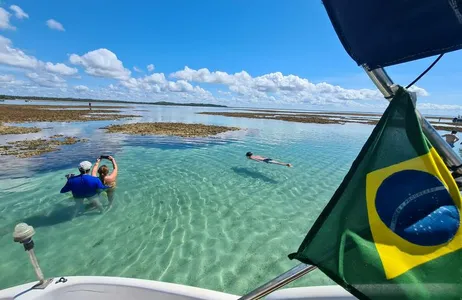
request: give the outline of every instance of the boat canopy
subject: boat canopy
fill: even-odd
[[[457,50],[462,48],[462,0],[348,0],[322,0],[338,36],[346,51],[358,65],[362,65],[371,70]]]

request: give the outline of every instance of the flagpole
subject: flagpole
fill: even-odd
[[[462,158],[458,156],[444,139],[440,135],[435,129],[420,113],[416,108],[416,112],[421,122],[422,129],[425,135],[426,136],[449,167],[462,167]],[[392,80],[384,69],[380,68],[369,71],[367,67],[363,66],[363,68],[367,74],[377,87],[387,100],[391,101],[392,96],[393,98],[394,92],[393,87],[395,86]]]
[[[237,300],[253,300],[260,299],[265,296],[280,288],[305,275],[318,268],[312,265],[309,265],[302,263],[289,270],[252,291],[248,293]]]

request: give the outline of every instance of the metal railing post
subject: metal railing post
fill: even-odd
[[[430,123],[422,116],[417,109],[416,112],[421,121],[422,129],[425,135],[449,167],[457,167],[462,165],[462,158],[456,154],[446,141],[445,141]],[[363,66],[363,67],[367,74],[371,79],[386,99],[390,100],[394,93],[393,88],[394,83],[383,68],[379,68],[374,70],[369,70]]]
[[[282,287],[299,278],[316,269],[316,266],[309,265],[301,263],[293,268],[275,278],[252,291],[237,300],[251,300],[260,299],[265,296]]]

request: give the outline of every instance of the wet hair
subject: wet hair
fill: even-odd
[[[106,165],[102,165],[98,170],[99,175],[104,177],[108,175],[109,171],[109,169]]]
[[[450,133],[455,134],[458,132],[454,130]]]
[[[251,152],[247,152],[246,155],[248,157],[252,156],[254,154]]]
[[[81,168],[79,168],[79,171],[81,175],[82,175],[86,174],[90,172],[90,168],[89,170],[85,170]]]

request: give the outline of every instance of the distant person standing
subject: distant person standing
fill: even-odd
[[[91,111],[92,110],[91,103],[90,101],[89,103],[89,110]]]
[[[459,138],[456,136],[457,132],[458,131],[453,131],[449,134],[446,134],[441,137],[443,137],[445,138],[447,143],[453,148],[454,148],[454,144],[458,141],[459,141]]]

